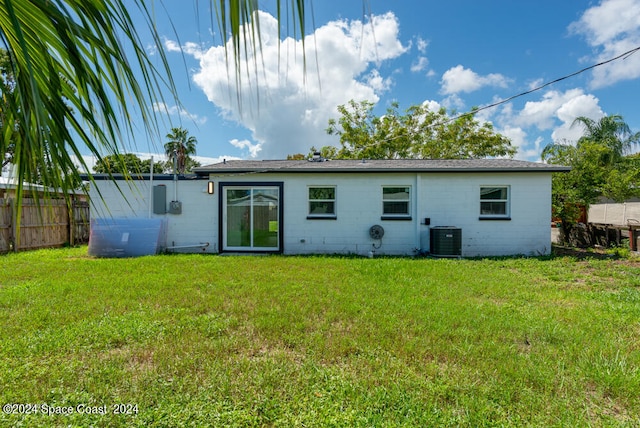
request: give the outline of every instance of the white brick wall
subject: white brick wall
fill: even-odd
[[[169,214],[160,215],[151,213],[152,218],[165,217],[167,220],[167,246],[190,246],[208,242],[210,244],[206,249],[198,248],[179,250],[175,251],[202,252],[218,252],[217,195],[210,195],[206,193],[207,182],[203,180],[195,181],[178,181],[178,200],[182,202],[182,214],[177,215]],[[96,184],[100,190],[103,201],[95,188],[91,190],[91,217],[136,218],[149,218],[149,181],[135,181],[126,182],[118,181],[122,194],[111,181],[97,181]],[[166,185],[167,210],[169,202],[174,199],[174,181],[156,180],[153,185]]]
[[[366,255],[380,243],[369,238],[369,228],[376,224],[383,226],[385,233],[380,248],[375,249],[376,254],[413,255],[418,249],[427,250],[429,227],[421,224],[425,218],[430,218],[432,226],[454,226],[462,229],[462,255],[466,257],[519,254],[529,255],[548,254],[550,250],[551,184],[550,173],[462,173],[416,174],[412,173],[376,174],[372,173],[314,174],[287,174],[265,173],[211,178],[216,184],[216,192],[213,196],[206,193],[206,180],[179,181],[178,198],[183,204],[182,215],[165,214],[168,220],[168,245],[182,246],[210,242],[207,252],[219,252],[218,224],[219,182],[283,182],[284,231],[284,254],[336,253]],[[113,217],[147,217],[148,182],[135,181],[132,189],[125,183],[119,182],[131,206],[127,204],[111,182],[99,181],[105,204],[92,192],[93,207],[92,216],[108,216],[107,205]],[[488,185],[510,185],[511,220],[479,220],[480,187]],[[384,185],[411,186],[411,221],[396,221],[382,220],[382,189]],[[308,220],[308,186],[336,186],[337,220]],[[167,201],[173,200],[173,181],[155,181],[167,185]],[[201,252],[201,248],[186,251]]]
[[[551,180],[549,174],[530,173],[504,174],[454,174],[422,175],[424,194],[421,207],[422,217],[431,217],[431,226],[455,226],[462,229],[462,256],[512,255],[517,254],[529,255],[548,254],[551,248],[550,237],[551,205]],[[480,220],[480,186],[505,185],[510,186],[510,220]]]

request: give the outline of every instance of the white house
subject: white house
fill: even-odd
[[[229,161],[197,168],[194,176],[177,178],[167,175],[150,177],[146,175],[130,181],[115,181],[96,175],[96,185],[91,189],[92,219],[166,218],[166,245],[169,250],[194,252],[233,253],[403,255],[430,254],[438,256],[544,255],[550,253],[551,193],[551,173],[567,171],[566,167],[506,159],[444,160],[316,160],[307,161],[279,160],[251,161]]]

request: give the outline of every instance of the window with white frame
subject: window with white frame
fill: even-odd
[[[510,190],[509,186],[484,186],[480,188],[480,218],[496,218],[494,219],[508,218],[510,214],[509,203]]]
[[[396,218],[406,218],[410,216],[411,194],[411,186],[383,186],[382,191],[383,217]]]
[[[309,204],[309,213],[308,218],[336,218],[336,186],[314,186],[308,188]]]

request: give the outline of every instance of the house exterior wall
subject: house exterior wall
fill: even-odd
[[[323,174],[319,175],[297,174],[293,177],[287,177],[284,190],[285,198],[285,253],[300,254],[325,253],[355,254],[366,255],[371,251],[381,254],[390,254],[413,255],[418,243],[415,233],[415,198],[412,198],[410,210],[412,221],[382,221],[382,186],[411,186],[413,195],[416,179],[415,174]],[[336,186],[336,220],[308,219],[308,190],[309,186]],[[381,241],[370,239],[369,230],[372,225],[382,225],[386,233]]]
[[[429,226],[423,224],[426,218],[430,218],[430,226],[454,226],[462,229],[462,256],[466,257],[516,254],[531,255],[549,254],[551,248],[550,233],[551,211],[551,174],[520,173],[430,173],[426,174],[402,173],[371,174],[365,173],[321,174],[276,174],[272,173],[252,174],[232,178],[237,182],[283,181],[284,217],[284,254],[355,254],[366,255],[373,250],[377,254],[410,255],[429,250]],[[510,220],[480,220],[480,186],[508,185],[510,189]],[[411,220],[382,220],[382,190],[382,186],[411,186]],[[308,190],[309,186],[336,186],[336,220],[308,219]],[[375,224],[383,226],[385,233],[381,241],[370,239],[369,228]],[[211,179],[228,182],[228,178],[218,176]]]
[[[421,176],[422,188],[421,217],[430,217],[432,226],[454,226],[462,229],[462,255],[466,257],[501,255],[536,255],[549,254],[551,250],[550,234],[551,212],[551,174],[528,173],[470,174],[430,174]],[[509,186],[509,196],[510,220],[488,220],[480,219],[480,187]]]
[[[207,182],[200,180],[178,182],[178,200],[182,202],[182,214],[149,214],[149,181],[136,180],[128,182],[118,181],[121,191],[116,186],[113,181],[96,181],[96,185],[91,187],[91,218],[167,218],[167,246],[172,247],[194,246],[189,248],[177,248],[176,252],[201,252],[218,253],[217,229],[217,212],[216,195],[210,195],[206,193]],[[153,186],[160,185],[166,185],[167,208],[170,201],[174,199],[174,182],[167,180],[158,180],[153,182]],[[206,243],[210,244],[206,247],[199,246]]]
[[[378,255],[412,255],[429,250],[429,228],[436,226],[454,226],[462,229],[462,257],[524,254],[529,255],[547,254],[551,251],[550,232],[551,210],[551,173],[413,173],[409,172],[387,173],[286,173],[268,172],[259,174],[231,175],[217,174],[209,179],[215,182],[215,195],[206,194],[207,181],[180,181],[178,198],[182,203],[182,215],[165,214],[168,220],[168,245],[179,246],[210,242],[206,252],[220,252],[219,223],[220,183],[239,183],[283,182],[283,253],[288,254],[351,254],[368,255],[372,250]],[[134,217],[148,217],[148,182],[134,182],[134,188],[129,188],[126,183],[119,183],[127,195],[130,207],[111,181],[98,181],[104,202],[92,193],[93,216]],[[480,190],[481,186],[509,186],[510,220],[480,220]],[[410,208],[410,220],[382,220],[382,186],[411,187]],[[336,186],[336,219],[308,219],[308,190],[310,186]],[[381,225],[386,233],[380,242],[369,237],[369,228],[374,225]],[[167,186],[167,201],[173,199],[173,181],[154,182]],[[200,247],[185,251],[201,252]],[[430,226],[424,224],[426,218],[430,218]]]

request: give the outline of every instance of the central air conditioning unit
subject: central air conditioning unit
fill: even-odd
[[[438,226],[430,229],[430,254],[437,257],[461,257],[461,242],[462,232],[460,228],[448,226]]]

